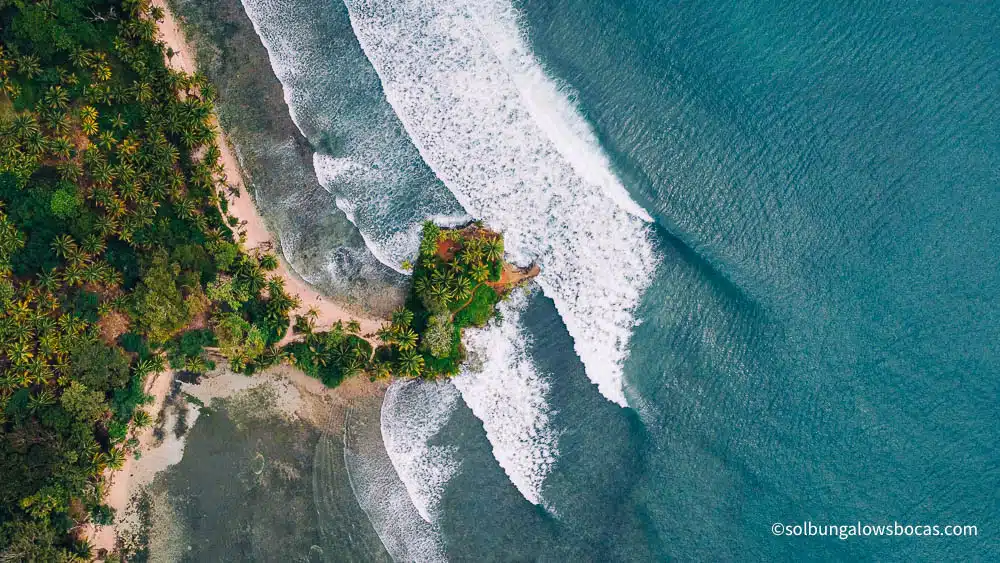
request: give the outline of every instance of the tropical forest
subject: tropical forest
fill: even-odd
[[[315,312],[291,315],[300,303],[275,274],[280,256],[246,247],[227,203],[237,189],[224,175],[214,114],[215,88],[203,77],[170,69],[168,49],[155,38],[162,12],[144,0],[0,0],[0,476],[0,561],[86,561],[96,556],[81,529],[88,524],[108,524],[115,516],[104,500],[107,476],[138,454],[136,432],[154,421],[143,386],[150,375],[169,370],[202,375],[220,360],[247,375],[284,360],[332,387],[351,376],[429,378],[455,375],[463,360],[462,329],[482,325],[497,316],[496,305],[520,275],[503,262],[503,237],[477,224],[451,230],[425,223],[408,297],[377,334],[361,334],[357,322],[339,323],[324,331],[315,330]],[[291,332],[290,344],[278,345]]]

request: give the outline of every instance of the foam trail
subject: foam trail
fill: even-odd
[[[468,212],[505,233],[508,255],[519,264],[537,260],[543,268],[538,283],[555,304],[568,329],[588,375],[606,398],[626,407],[621,371],[635,321],[633,312],[652,277],[656,262],[646,213],[630,198],[611,170],[591,129],[531,54],[518,24],[516,11],[507,0],[346,0],[354,32],[380,77],[385,95],[425,160]]]
[[[438,505],[445,485],[459,469],[455,447],[431,446],[428,442],[448,421],[457,401],[458,393],[450,383],[432,383],[416,381],[394,382],[385,393],[381,413],[381,431],[386,450],[394,468],[405,486],[416,509],[426,522],[433,523],[436,518]]]
[[[347,17],[343,10],[307,0],[288,2],[272,0],[240,0],[264,46],[295,125],[314,147],[313,166],[319,184],[334,196],[337,206],[357,228],[371,253],[382,263],[403,274],[402,262],[413,257],[416,242],[415,229],[426,218],[439,217],[450,223],[470,218],[422,161],[392,110],[381,96],[377,77],[358,46],[346,31]]]
[[[509,300],[500,305],[504,322],[483,329],[467,331],[465,340],[470,360],[461,374],[452,380],[465,402],[482,422],[495,457],[514,485],[528,501],[554,512],[544,501],[541,494],[543,482],[552,469],[558,454],[558,436],[550,421],[551,409],[547,401],[550,389],[549,376],[538,372],[527,353],[527,344],[519,316],[528,303],[524,292],[514,292]]]
[[[446,561],[445,545],[439,529],[426,521],[412,502],[412,496],[402,482],[383,446],[377,405],[370,405],[368,409],[350,410],[345,424],[344,445],[344,458],[350,485],[359,505],[367,515],[381,542],[394,561]]]

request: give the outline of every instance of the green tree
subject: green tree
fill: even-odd
[[[415,378],[420,376],[424,368],[425,362],[424,357],[412,350],[402,353],[397,364],[398,371],[405,377]]]
[[[61,406],[79,421],[86,423],[92,423],[102,416],[107,409],[103,393],[91,390],[85,385],[74,380],[63,393],[60,399]]]
[[[257,327],[248,322],[235,313],[225,313],[216,318],[214,324],[215,334],[218,340],[220,351],[233,362],[234,366],[241,367],[255,360],[265,352],[266,342],[263,332]]]
[[[142,331],[154,342],[165,342],[184,327],[190,320],[191,312],[189,305],[176,282],[180,271],[179,266],[168,262],[164,253],[157,253],[146,270],[136,292],[136,311],[135,320]]]
[[[429,320],[427,328],[423,336],[422,343],[422,347],[432,355],[438,358],[444,358],[450,355],[452,348],[452,340],[454,331],[454,327],[451,317],[448,313],[441,313],[433,315]]]
[[[51,199],[50,208],[53,214],[62,219],[67,219],[77,215],[83,203],[81,199],[74,189],[62,188],[53,193]]]
[[[417,333],[408,327],[397,331],[395,338],[396,346],[402,351],[410,351],[416,348],[418,337]]]

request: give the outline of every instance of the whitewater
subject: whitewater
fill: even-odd
[[[539,371],[530,358],[521,316],[528,303],[526,292],[516,291],[499,308],[504,322],[490,324],[487,328],[467,330],[464,342],[468,348],[469,359],[461,374],[452,380],[464,401],[482,422],[493,451],[494,457],[523,497],[531,503],[544,506],[550,513],[556,513],[556,509],[542,498],[542,484],[554,467],[558,454],[558,433],[550,420],[554,414],[549,405],[551,386],[549,374]]]
[[[337,206],[358,229],[373,257],[396,270],[413,254],[424,219],[451,226],[475,217],[504,233],[508,258],[522,266],[535,261],[543,268],[537,285],[552,299],[571,336],[588,377],[606,399],[627,407],[621,370],[636,321],[633,312],[652,277],[656,261],[647,212],[633,200],[617,178],[590,127],[571,102],[572,92],[547,76],[527,46],[512,5],[504,2],[346,2],[350,23],[364,53],[357,54],[368,69],[353,67],[346,46],[331,37],[322,17],[303,19],[293,6],[268,0],[241,0],[279,78],[292,120],[314,146],[313,167],[319,183],[333,195]],[[518,292],[501,307],[505,322],[466,334],[470,363],[451,385],[392,385],[383,402],[380,425],[384,453],[360,456],[348,453],[354,492],[390,553],[418,552],[433,560],[441,556],[440,534],[435,523],[442,492],[461,466],[454,446],[429,445],[453,412],[458,395],[482,423],[495,459],[525,500],[559,514],[543,495],[543,485],[558,460],[559,433],[551,423],[550,374],[537,371],[519,317],[529,301]],[[362,105],[360,92],[369,86],[386,99]]]
[[[381,430],[383,442],[392,465],[404,484],[418,512],[427,523],[434,523],[444,486],[460,468],[460,463],[456,458],[457,447],[430,445],[430,441],[448,421],[458,398],[455,387],[448,383],[406,381],[393,383],[386,392],[381,409]]]
[[[379,262],[401,273],[405,273],[401,263],[410,258],[419,241],[419,227],[426,218],[446,225],[460,224],[471,219],[421,159],[389,105],[375,93],[379,91],[378,78],[351,37],[337,32],[335,19],[321,12],[331,8],[270,0],[241,0],[244,10],[268,54],[269,62],[280,84],[290,117],[299,131],[314,148],[313,167],[318,183],[332,195],[336,205],[359,231],[368,249]],[[321,11],[312,17],[303,17],[303,11]]]
[[[656,262],[647,213],[631,199],[614,174],[592,131],[554,81],[548,78],[530,52],[511,3],[498,0],[460,2],[452,0],[422,1],[346,0],[352,26],[366,54],[380,76],[384,93],[426,162],[468,212],[505,234],[507,254],[517,263],[538,262],[543,269],[537,283],[554,302],[574,341],[574,347],[589,376],[606,398],[627,407],[621,369],[636,320],[633,313],[654,272]]]

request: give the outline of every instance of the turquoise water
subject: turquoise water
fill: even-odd
[[[988,3],[904,4],[745,2],[453,1],[245,2],[244,6],[269,51],[296,122],[317,151],[317,175],[381,261],[398,268],[424,216],[452,222],[471,214],[506,232],[511,259],[540,262],[544,271],[531,294],[513,300],[501,325],[469,338],[479,370],[450,385],[393,392],[381,411],[381,431],[398,483],[391,497],[412,501],[405,512],[359,497],[389,553],[400,559],[507,560],[923,560],[1000,558],[1000,457],[998,453],[1000,238],[1000,39],[1000,9]],[[972,524],[978,538],[775,538],[772,523],[821,524]],[[376,482],[355,463],[354,483]]]
[[[524,5],[534,47],[554,74],[569,82],[635,197],[655,216],[666,252],[663,269],[645,298],[625,375],[647,409],[644,463],[632,494],[636,510],[645,512],[662,554],[677,558],[776,559],[802,554],[819,558],[932,559],[997,558],[998,458],[998,275],[1000,200],[1000,130],[997,26],[1000,12],[995,5],[885,6],[785,3],[675,3],[528,2]],[[973,539],[883,539],[773,538],[770,523],[803,521],[830,522],[978,523],[981,537]]]

